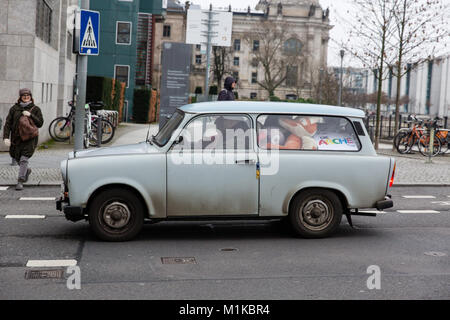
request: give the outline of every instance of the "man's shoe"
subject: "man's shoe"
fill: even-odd
[[[22,182],[18,182],[16,186],[16,190],[21,191],[19,190],[23,190],[23,186]]]
[[[27,182],[30,174],[31,174],[32,170],[31,168],[28,168],[27,171],[24,182]]]

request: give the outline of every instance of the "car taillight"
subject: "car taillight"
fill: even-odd
[[[396,163],[394,163],[394,167],[392,173],[392,175],[390,179],[389,187],[392,187],[394,182],[394,178],[396,166]]]

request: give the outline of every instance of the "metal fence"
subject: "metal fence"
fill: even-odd
[[[98,115],[103,117],[109,120],[114,127],[115,128],[118,126],[119,122],[119,113],[118,111],[104,110],[98,110],[97,113]]]
[[[390,140],[394,138],[395,130],[395,115],[383,116],[382,114],[380,117],[380,123],[379,138],[382,139]],[[365,124],[368,131],[373,141],[375,135],[376,121],[376,115],[372,115],[365,118]],[[399,121],[399,125],[398,129],[409,128],[413,125],[411,123],[407,123],[408,115],[400,115]],[[450,124],[447,116],[443,118],[442,124],[442,128],[447,128],[448,130]],[[423,119],[430,119],[430,116],[417,116],[418,118]]]

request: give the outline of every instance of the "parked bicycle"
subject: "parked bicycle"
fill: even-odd
[[[97,120],[100,116],[102,120],[102,134],[101,143],[104,144],[110,142],[113,138],[115,133],[115,129],[111,122],[107,118],[97,115],[97,111],[104,108],[104,104],[101,102],[90,102],[86,104],[85,113],[85,124],[84,137],[83,139],[85,147],[97,145]],[[51,122],[49,126],[49,132],[51,137],[56,141],[62,142],[68,140],[71,134],[74,135],[75,121],[75,107],[72,101],[68,103],[71,108],[69,114],[65,117],[58,117]]]
[[[438,118],[428,121],[417,119],[415,115],[409,115],[407,123],[413,123],[413,128],[400,130],[394,138],[394,145],[399,153],[403,154],[412,152],[414,146],[417,146],[420,153],[425,156],[429,156],[430,152],[430,137],[431,127],[435,128],[432,157],[438,155],[441,151],[441,137],[442,133],[438,134],[439,130],[437,124],[439,120]]]

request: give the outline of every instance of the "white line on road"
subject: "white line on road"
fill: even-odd
[[[434,213],[432,214],[436,213],[440,213],[439,211],[431,210],[397,210],[398,213],[407,213],[405,214],[412,213],[427,213],[425,214]]]
[[[26,267],[63,267],[76,266],[78,261],[74,260],[29,260],[27,263]]]
[[[44,215],[7,215],[6,214],[5,219],[44,219],[47,217]]]
[[[425,195],[410,195],[406,196],[402,196],[403,198],[412,199],[433,199],[437,198],[435,196]]]
[[[24,201],[52,201],[57,199],[54,197],[22,197],[18,199]]]
[[[373,213],[378,214],[378,213],[380,214],[384,214],[388,212],[383,211],[379,211],[375,210],[373,211],[357,211],[360,213],[364,213],[375,214]]]
[[[0,186],[0,191],[4,191],[8,190],[9,187],[5,186]]]

